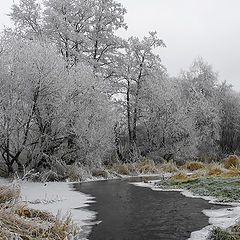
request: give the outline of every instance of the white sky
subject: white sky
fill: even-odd
[[[127,32],[122,31],[118,33],[123,37],[136,36],[141,38],[150,31],[157,31],[159,36],[166,44],[168,48],[158,50],[163,63],[168,69],[170,75],[175,76],[179,73],[181,69],[187,69],[191,64],[194,59],[200,56],[211,64],[216,72],[219,72],[219,76],[220,80],[227,80],[227,82],[233,84],[235,89],[240,91],[240,34],[240,0],[117,0],[126,7],[128,12],[125,19],[129,27]],[[9,25],[9,21],[6,15],[9,11],[13,0],[0,0],[0,28],[4,25]]]

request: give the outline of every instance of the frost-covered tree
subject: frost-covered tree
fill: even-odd
[[[43,33],[42,18],[42,10],[40,4],[35,0],[20,0],[18,4],[14,3],[12,6],[12,9],[9,15],[14,24],[15,28],[19,34],[20,33],[22,37],[23,36],[31,39],[34,38],[41,38]]]
[[[82,65],[72,68],[69,74],[63,93],[63,111],[65,126],[65,134],[68,140],[67,145],[68,145],[67,152],[65,148],[62,158],[66,161],[73,162],[73,161],[92,165],[99,165],[106,156],[111,152],[113,145],[113,116],[114,114],[111,102],[109,100],[103,92],[104,88],[104,83],[99,79],[94,76],[92,68]]]
[[[1,118],[0,125],[0,151],[3,159],[8,169],[9,174],[13,172],[14,163],[20,172],[24,166],[30,168],[51,167],[51,161],[53,158],[68,163],[79,162],[87,164],[101,164],[102,161],[112,149],[112,137],[113,129],[112,112],[113,110],[111,104],[106,96],[103,92],[104,84],[93,73],[93,68],[87,67],[83,64],[68,70],[65,67],[65,63],[61,56],[57,54],[55,47],[42,42],[20,39],[12,35],[3,39],[2,52],[0,58],[1,83],[0,94],[0,114]]]
[[[200,59],[195,60],[189,70],[184,72],[177,78],[169,78],[159,56],[155,54],[155,48],[164,47],[163,41],[158,38],[156,33],[152,32],[141,40],[134,36],[125,41],[116,35],[116,30],[127,28],[124,18],[126,11],[121,4],[113,0],[46,0],[40,5],[37,0],[19,0],[12,8],[10,15],[15,27],[10,31],[5,31],[0,50],[1,71],[0,106],[1,124],[0,151],[10,173],[15,162],[21,168],[23,154],[27,155],[25,165],[29,165],[32,161],[41,162],[43,158],[55,157],[67,163],[78,162],[97,165],[111,150],[114,142],[120,159],[132,159],[140,153],[155,152],[162,156],[167,154],[177,157],[204,157],[217,155],[220,149],[222,153],[234,153],[239,150],[239,96],[223,84],[219,87],[217,75],[209,64]],[[126,146],[125,157],[121,152]],[[115,140],[112,136],[115,131]]]
[[[44,21],[44,26],[47,34],[57,45],[63,56],[70,66],[84,59],[92,65],[93,65],[95,69],[104,69],[112,63],[114,54],[116,50],[121,44],[120,38],[115,35],[115,31],[120,28],[126,28],[126,24],[124,22],[124,15],[126,11],[120,4],[112,0],[108,1],[104,0],[73,0],[69,1],[65,0],[50,1],[50,0],[45,2]]]
[[[225,83],[223,83],[219,86],[218,91],[218,97],[220,104],[220,143],[219,141],[221,152],[223,155],[230,154],[239,154],[240,148],[239,142],[240,138],[240,98],[239,93],[235,92],[231,87]]]
[[[123,40],[115,35],[115,31],[121,28],[127,28],[124,18],[126,11],[121,4],[113,0],[56,0],[54,1],[50,0],[44,1],[42,6],[35,0],[20,0],[18,4],[13,4],[12,10],[10,14],[11,18],[14,22],[15,28],[23,36],[31,39],[36,37],[41,40],[48,41],[57,45],[59,51],[65,60],[69,68],[78,63],[84,61],[94,67],[95,74],[109,78],[113,73],[111,66],[115,61],[115,56],[117,51],[123,44]]]
[[[159,56],[153,53],[154,49],[159,47],[163,47],[164,43],[157,36],[156,32],[151,32],[148,37],[144,37],[142,41],[135,37],[130,38],[125,44],[125,49],[119,55],[117,63],[117,78],[115,82],[115,85],[117,89],[117,93],[121,96],[118,100],[122,107],[126,118],[127,129],[129,141],[129,148],[131,153],[136,146],[137,136],[137,128],[138,122],[141,116],[141,100],[145,84],[149,81],[151,81],[151,74],[158,69],[158,74],[163,74],[164,70],[161,64],[161,61]]]
[[[54,128],[58,126],[58,122],[56,101],[59,99],[58,89],[61,88],[59,81],[62,76],[63,62],[60,57],[56,55],[56,51],[52,47],[29,41],[22,40],[13,36],[8,36],[12,39],[7,38],[4,42],[4,50],[1,56],[1,100],[2,102],[0,111],[2,116],[1,121],[1,154],[8,167],[9,174],[12,170],[12,164],[17,163],[19,168],[23,167],[20,161],[22,154],[26,160],[26,155],[37,148],[40,149],[38,153],[45,151],[49,142],[53,142],[55,135]],[[32,161],[32,156],[27,160]]]
[[[140,139],[139,145],[141,144],[145,154],[150,153],[166,158],[171,157],[177,159],[185,157],[193,157],[196,150],[196,143],[195,145],[196,134],[194,128],[194,123],[192,118],[188,113],[188,109],[181,97],[181,92],[178,79],[172,79],[165,75],[161,75],[156,72],[152,78],[144,87],[144,94],[142,98],[142,103],[141,126],[142,137]]]
[[[219,102],[217,96],[217,74],[213,72],[212,67],[201,59],[197,59],[199,60],[195,60],[189,71],[182,73],[182,86],[181,86],[183,98],[188,108],[188,114],[191,115],[194,120],[195,126],[195,130],[197,134],[197,138],[196,140],[198,148],[198,154],[200,157],[211,156],[209,155],[215,156],[218,152],[219,130],[220,132],[219,124],[220,120],[219,115]]]

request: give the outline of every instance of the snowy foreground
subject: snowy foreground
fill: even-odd
[[[203,210],[204,214],[209,217],[209,225],[202,229],[198,231],[192,232],[190,238],[187,240],[206,240],[210,231],[212,227],[216,227],[227,228],[235,224],[240,217],[240,204],[234,203],[229,203],[228,207],[225,207],[221,209],[211,210]],[[201,198],[210,202],[211,203],[218,204],[217,199],[212,197],[198,196],[194,195],[190,192],[186,190],[176,189],[167,189],[169,190],[159,188],[154,186],[154,182],[157,182],[155,181],[151,181],[151,183],[142,183],[144,182],[131,183],[137,186],[144,187],[148,187],[155,191],[177,191],[181,192],[184,196],[188,197],[197,198]]]
[[[26,202],[29,207],[35,209],[47,211],[51,213],[55,216],[66,217],[70,214],[74,224],[80,227],[81,235],[85,239],[91,228],[85,226],[89,225],[91,220],[94,220],[96,215],[95,212],[91,212],[84,209],[89,203],[93,202],[93,197],[73,190],[73,186],[72,183],[62,182],[49,182],[45,183],[27,182],[20,183],[21,191],[21,197],[23,202]]]
[[[94,201],[94,198],[89,195],[73,190],[73,183],[63,182],[49,182],[45,183],[33,182],[20,182],[21,192],[21,198],[22,202],[27,204],[30,208],[47,211],[51,213],[55,216],[59,216],[62,218],[71,215],[73,222],[80,228],[82,239],[87,239],[87,236],[91,229],[88,224],[95,224],[92,220],[96,219],[96,213],[83,209],[90,203]],[[192,232],[189,240],[206,240],[210,230],[214,226],[224,228],[230,227],[232,225],[240,218],[240,205],[232,202],[231,206],[227,206],[221,209],[211,210],[203,210],[204,214],[209,217],[209,225],[206,227],[198,231]],[[170,189],[168,190],[159,188],[154,186],[154,182],[159,181],[157,180],[150,183],[136,182],[131,184],[142,187],[148,187],[156,191],[180,191],[185,197],[202,198],[212,203],[217,203],[217,199],[210,197],[195,196],[190,192],[186,190],[174,189]],[[10,184],[6,179],[0,179],[0,184]]]
[[[46,183],[32,182],[17,182],[20,186],[21,190],[21,201],[27,204],[30,208],[47,211],[55,216],[59,216],[61,218],[66,218],[70,213],[74,224],[76,224],[80,229],[80,233],[81,239],[85,239],[91,229],[88,225],[90,224],[89,220],[90,221],[95,219],[96,213],[85,210],[83,207],[85,207],[91,202],[93,202],[93,197],[73,190],[73,184],[65,182],[50,182]],[[6,185],[11,184],[6,179],[0,178],[0,184]]]
[[[60,214],[63,216],[71,213],[74,223],[78,225],[83,232],[83,236],[87,235],[91,229],[86,227],[87,224],[96,217],[96,213],[88,211],[83,208],[93,201],[94,198],[88,195],[73,190],[71,183],[63,182],[35,183],[27,182],[21,183],[22,200],[28,202],[29,207],[42,210],[45,210],[55,215],[61,210]],[[204,214],[209,217],[209,225],[206,227],[198,231],[192,232],[189,240],[206,240],[209,233],[213,226],[224,228],[230,227],[232,225],[240,218],[240,205],[232,203],[231,206],[227,206],[221,209],[211,210],[203,210]],[[212,203],[217,203],[217,199],[212,197],[195,196],[190,192],[186,190],[182,190],[170,189],[169,191],[180,191],[185,197],[202,198]],[[153,186],[155,180],[150,183],[142,183],[144,182],[133,183],[134,185],[144,187],[149,187],[153,190],[160,191],[167,191]]]

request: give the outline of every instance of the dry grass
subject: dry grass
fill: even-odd
[[[153,169],[155,167],[155,163],[152,159],[144,158],[141,160],[141,164],[144,166],[146,166],[147,165],[152,167]]]
[[[114,173],[114,172],[122,175],[126,175],[144,173],[153,173],[157,172],[157,169],[155,163],[152,159],[144,158],[142,160],[134,163],[126,163],[124,164],[120,163],[116,163],[111,167],[109,167],[109,172]]]
[[[192,178],[196,178],[203,177],[207,174],[204,173],[206,172],[200,171],[195,173],[189,176]]]
[[[208,237],[209,240],[239,240],[240,238],[240,227],[239,223],[234,225],[226,229],[222,229],[218,227],[217,228],[213,228],[210,233]]]
[[[240,177],[240,171],[236,168],[231,168],[220,175],[222,176],[220,177]]]
[[[131,173],[135,173],[136,172],[136,168],[134,164],[126,163],[128,164],[124,164],[129,172]]]
[[[183,180],[186,179],[202,177],[206,177],[210,176],[217,177],[240,177],[240,172],[238,168],[236,167],[231,167],[228,169],[224,167],[222,163],[217,162],[213,162],[207,165],[200,162],[186,162],[182,167],[181,165],[180,169],[187,169],[192,171],[196,171],[196,172],[190,175],[188,175],[182,171],[177,172],[176,174],[171,177],[171,179]],[[165,171],[169,171],[167,167],[169,166],[167,164],[162,167],[162,164],[160,167]],[[174,166],[173,169],[171,167],[170,170],[174,170]]]
[[[189,176],[185,173],[180,171],[179,172],[173,175],[173,177],[172,175],[170,179],[172,179],[183,180],[188,179]]]
[[[154,173],[155,172],[155,168],[154,168],[150,165],[145,165],[143,166],[139,169],[140,174],[141,173]]]
[[[50,216],[46,219],[47,214],[39,211],[35,217],[34,216],[35,211],[29,209],[24,213],[28,213],[25,216],[23,211],[20,215],[15,212],[13,208],[6,209],[0,209],[1,235],[0,233],[1,239],[8,239],[9,235],[14,235],[18,237],[18,239],[50,239],[48,240],[54,239],[58,240],[69,239],[67,238],[73,230],[73,225],[72,225],[70,217],[63,221],[56,218]],[[32,215],[29,218],[29,213]]]
[[[156,171],[156,167],[155,162],[151,159],[145,158],[144,157],[141,161],[136,164],[136,168],[137,172],[142,173],[155,173]]]
[[[238,156],[234,155],[229,155],[228,157],[224,159],[224,168],[228,169],[233,168],[239,168],[240,162],[240,160]]]
[[[67,178],[71,181],[82,181],[86,179],[91,177],[92,175],[91,171],[90,171],[89,167],[76,164],[72,164],[74,165],[66,165],[66,174]]]
[[[234,237],[236,238],[234,239],[240,239],[240,222],[238,222],[238,223],[230,227],[229,230],[230,234]]]
[[[188,161],[180,168],[183,169],[187,169],[193,171],[204,168],[204,164],[202,162],[196,161]]]
[[[18,187],[14,185],[9,185],[11,186],[0,186],[0,205],[12,202],[14,202],[18,199],[20,194],[20,190],[19,187]]]
[[[225,174],[227,170],[222,166],[222,164],[214,162],[210,164],[206,167],[207,175],[210,176],[220,176]]]
[[[157,166],[157,168],[158,168],[166,172],[177,172],[178,170],[177,166],[176,165],[173,160],[168,161],[170,162],[164,161],[165,162]]]
[[[204,173],[203,172],[199,172],[189,175],[188,175],[185,173],[181,171],[179,171],[179,172],[170,177],[170,179],[183,180],[192,179],[202,177],[204,176]]]
[[[206,169],[207,169],[207,176],[211,176],[224,177],[240,177],[240,172],[238,168],[234,167],[232,167],[228,169],[225,168],[222,164],[218,163],[211,163],[213,164],[209,164]]]
[[[104,170],[100,169],[95,169],[97,170],[92,171],[92,176],[96,177],[100,177],[107,178],[108,176],[108,172]]]
[[[232,155],[225,159],[225,163],[224,164],[217,162],[212,162],[208,164],[198,161],[188,161],[182,166],[178,168],[176,164],[173,160],[165,161],[161,164],[157,164],[152,160],[147,158],[143,158],[142,160],[135,163],[127,164],[115,163],[109,170],[110,173],[117,173],[122,175],[126,175],[144,173],[144,174],[149,173],[156,173],[164,171],[165,172],[172,172],[170,173],[178,172],[171,178],[180,179],[188,179],[193,178],[213,176],[218,177],[240,177],[239,165],[238,164],[239,159],[236,155]],[[180,170],[185,170],[194,171],[194,173],[190,175],[185,174],[184,171],[178,171]]]
[[[46,212],[39,210],[31,209],[29,208],[25,205],[17,205],[15,209],[15,213],[17,213],[20,217],[23,216],[29,218],[40,218],[40,219],[45,221],[49,221],[53,222],[54,220],[53,216],[50,214]]]
[[[128,169],[128,166],[125,164],[114,164],[113,166],[113,170],[117,173],[123,175],[129,175],[130,173]]]
[[[199,164],[200,169],[196,169],[197,167],[198,164],[190,164],[190,162],[186,162],[180,169],[188,169],[192,171],[196,171],[196,172],[190,175],[188,175],[182,171],[177,172],[176,174],[171,177],[171,179],[183,180],[187,179],[203,177],[210,177],[208,176],[217,177],[240,177],[240,172],[238,168],[234,167],[227,169],[223,166],[223,164],[217,162],[213,162],[207,165]],[[163,170],[167,171],[164,169],[163,169]]]
[[[0,186],[0,198],[1,202],[0,209],[0,239],[6,240],[10,239],[19,240],[30,240],[34,239],[51,240],[64,240],[77,239],[78,230],[72,223],[70,216],[65,219],[60,219],[59,217],[55,217],[48,213],[43,211],[31,209],[24,205],[20,205],[15,201],[19,196],[20,189],[12,184],[11,186]]]

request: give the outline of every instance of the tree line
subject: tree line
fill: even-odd
[[[35,0],[20,0],[18,4],[14,4],[9,15],[14,24],[13,28],[6,28],[1,32],[0,55],[0,144],[1,161],[11,175],[16,169],[21,172],[25,168],[40,170],[50,168],[56,161],[71,165],[75,163],[93,166],[97,166],[114,161],[136,161],[143,155],[158,161],[172,158],[178,161],[194,158],[204,159],[205,158],[218,159],[225,155],[239,152],[240,129],[239,125],[240,111],[240,96],[225,82],[221,83],[210,65],[200,58],[196,59],[188,70],[182,72],[176,77],[169,77],[166,67],[162,64],[160,56],[155,53],[157,48],[166,47],[155,31],[142,39],[135,37],[124,39],[116,35],[117,29],[128,29],[124,17],[126,10],[121,4],[113,0],[47,0],[41,5]]]

